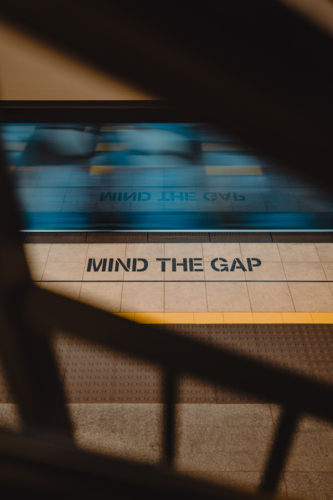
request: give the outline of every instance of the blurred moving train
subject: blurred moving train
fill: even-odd
[[[286,171],[280,166],[257,154],[245,145],[205,124],[188,123],[68,124],[9,124],[2,125],[2,140],[6,155],[6,161],[14,183],[22,216],[22,231],[165,230],[211,230],[333,230],[333,203],[323,189]]]

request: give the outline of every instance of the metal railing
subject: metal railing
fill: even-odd
[[[208,497],[217,495],[221,498],[253,498],[257,496],[202,483],[179,476],[172,468],[175,454],[175,393],[177,377],[184,372],[235,388],[281,404],[284,408],[260,487],[261,492],[272,492],[276,490],[298,419],[303,412],[333,421],[333,388],[244,357],[197,342],[148,325],[138,324],[37,287],[32,283],[17,229],[17,218],[6,170],[2,164],[0,171],[0,226],[1,248],[0,271],[1,283],[0,318],[0,346],[5,370],[12,390],[19,407],[25,427],[23,434],[17,435],[2,432],[0,439],[0,486],[16,490],[20,486],[25,493],[31,489],[35,494],[40,488],[43,494],[50,493],[49,485],[39,479],[47,464],[50,484],[62,475],[66,476],[57,487],[55,497],[68,494],[72,480],[77,485],[75,494],[89,499],[94,493],[89,488],[103,484],[109,494],[116,494],[120,499],[127,496],[138,497],[143,493],[147,496],[159,494],[165,497]],[[164,458],[160,469],[94,455],[77,449],[74,444],[72,430],[51,344],[50,335],[55,327],[74,335],[110,348],[120,349],[158,364],[164,370],[164,400],[166,406],[164,428]],[[82,480],[77,480],[77,475],[83,475]]]
[[[25,498],[140,498],[187,499],[236,499],[265,498],[276,490],[298,420],[304,412],[333,422],[333,388],[224,350],[219,350],[153,327],[132,322],[34,286],[30,277],[19,235],[19,223],[13,195],[2,159],[0,167],[0,347],[6,373],[25,426],[23,433],[15,434],[2,430],[0,434],[0,489],[3,498],[11,498],[15,494]],[[207,2],[193,12],[193,23],[188,24],[185,38],[176,35],[178,26],[173,12],[164,11],[174,29],[171,36],[137,13],[126,10],[125,2],[84,2],[59,0],[42,4],[36,0],[0,0],[0,13],[107,70],[113,71],[149,89],[178,101],[188,111],[197,106],[198,116],[222,126],[270,154],[290,163],[295,169],[312,174],[332,185],[329,169],[333,161],[332,130],[332,76],[329,68],[333,44],[331,39],[275,2],[266,0],[253,3],[245,2]],[[159,468],[89,453],[76,447],[50,339],[54,327],[76,336],[140,356],[160,365],[164,372],[164,399],[166,407],[164,427],[164,458]],[[247,493],[181,476],[173,468],[175,453],[175,390],[177,378],[184,372],[274,401],[284,408],[258,494]],[[209,35],[199,51],[197,43],[184,43],[194,37],[190,27],[201,21],[211,35],[217,28],[214,8],[223,17],[224,35],[228,37],[229,54]],[[275,72],[270,50],[278,47],[281,52],[274,52],[282,69],[280,85],[275,85],[279,75]],[[246,23],[234,33],[229,27],[237,26],[239,5],[245,9]],[[285,44],[287,34],[303,41],[292,50]],[[266,31],[261,16],[275,20]],[[242,43],[246,49],[247,60],[238,49]],[[256,30],[256,37],[249,37],[249,26]],[[301,92],[294,94],[296,85],[302,86]],[[322,78],[313,74],[320,67]],[[306,70],[312,78],[306,79]]]

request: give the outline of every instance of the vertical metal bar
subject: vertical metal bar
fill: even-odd
[[[173,465],[175,453],[175,408],[176,386],[176,376],[174,372],[170,370],[166,370],[164,378],[164,401],[165,405],[164,438],[163,461],[166,467],[172,467]]]
[[[60,432],[67,437],[72,437],[71,423],[65,403],[65,399],[62,389],[56,362],[49,338],[43,334],[34,330],[26,319],[26,301],[29,290],[34,286],[31,281],[28,267],[20,240],[20,228],[19,215],[15,202],[14,194],[9,177],[7,173],[4,159],[0,146],[0,350],[3,360],[4,368],[16,401],[19,406],[24,422],[30,427],[41,427],[45,430],[50,430]]]
[[[287,457],[292,438],[298,419],[299,414],[293,409],[285,409],[280,418],[279,425],[275,435],[274,441],[260,488],[261,491],[272,493],[276,490],[285,461]]]

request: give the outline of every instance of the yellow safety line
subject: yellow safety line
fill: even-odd
[[[321,313],[291,312],[284,313],[278,312],[207,312],[186,312],[182,313],[176,312],[172,313],[154,312],[132,312],[128,313],[115,313],[118,315],[139,323],[152,324],[251,324],[333,324],[333,313]]]
[[[95,166],[90,166],[89,173],[91,175],[101,175],[106,174],[115,169],[115,166],[105,165],[98,166],[100,165],[93,165]]]
[[[206,175],[211,176],[239,176],[239,175],[243,176],[250,175],[250,176],[257,175],[263,175],[263,171],[262,171],[261,167],[257,166],[205,166]]]

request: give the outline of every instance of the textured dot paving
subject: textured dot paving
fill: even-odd
[[[52,343],[66,397],[69,403],[155,403],[162,402],[163,375],[159,367],[120,351],[110,351],[102,347],[71,337],[64,333],[56,332],[52,337]],[[226,348],[254,359],[262,360],[272,365],[328,383],[333,385],[333,325],[283,325],[233,325],[160,325],[159,327],[198,341],[211,344],[217,348]],[[221,404],[250,403],[259,402],[252,395],[234,392],[227,387],[217,385],[185,374],[180,374],[177,386],[176,403],[214,403]],[[4,370],[0,363],[0,403],[14,402]]]

